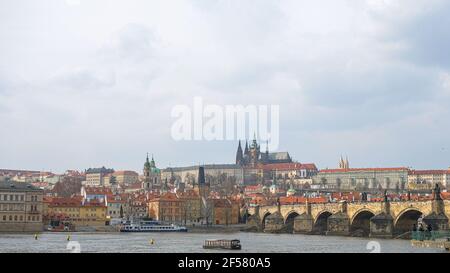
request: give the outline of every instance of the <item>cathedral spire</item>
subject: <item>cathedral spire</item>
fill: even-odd
[[[345,165],[342,155],[340,156],[339,167],[341,169],[345,169]]]
[[[241,145],[241,141],[239,139],[238,150],[237,148],[236,159],[236,164],[241,165],[243,164],[243,153]]]

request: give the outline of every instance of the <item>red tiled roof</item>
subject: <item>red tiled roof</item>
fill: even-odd
[[[81,198],[77,196],[78,197],[63,198],[65,197],[56,197],[51,199],[48,205],[50,207],[66,207],[81,206],[82,202],[82,200]]]
[[[181,201],[177,196],[175,193],[167,192],[158,197],[151,200],[150,201],[150,202],[161,201],[171,201],[175,202],[177,201]]]
[[[275,164],[268,164],[263,166],[263,169],[266,170],[299,170],[303,169],[312,170],[317,170],[317,167],[312,163],[303,164],[301,163],[277,163]]]
[[[328,201],[329,200],[325,197],[317,197],[311,198],[303,197],[292,196],[288,197],[280,197],[280,203],[281,205],[288,204],[299,204],[306,203],[306,201],[307,201],[312,204],[323,203],[327,203]]]
[[[110,188],[104,187],[85,187],[86,194],[96,194],[94,195],[101,194],[108,195],[112,194],[112,190]]]
[[[325,169],[318,171],[321,173],[330,173],[349,172],[355,172],[370,171],[374,172],[387,171],[408,171],[409,169],[405,167],[396,167],[394,168],[360,168],[340,169]]]
[[[90,207],[106,207],[105,203],[95,199],[90,200],[89,202],[85,202],[83,205],[83,206]]]
[[[408,174],[413,175],[442,175],[448,173],[448,170],[410,170],[408,173]]]
[[[142,184],[140,183],[135,183],[131,184],[125,187],[125,189],[140,189],[142,188]]]

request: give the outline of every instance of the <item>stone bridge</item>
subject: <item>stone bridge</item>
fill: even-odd
[[[252,229],[266,232],[279,233],[285,232],[292,233],[337,235],[348,235],[378,237],[392,237],[411,231],[413,226],[422,215],[424,224],[432,226],[433,230],[447,230],[449,225],[450,211],[450,200],[443,200],[439,198],[436,200],[424,201],[378,202],[356,202],[348,203],[344,201],[339,203],[307,204],[252,207],[248,212],[250,216],[248,224]]]

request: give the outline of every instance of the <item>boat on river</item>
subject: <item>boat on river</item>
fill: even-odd
[[[242,247],[240,243],[240,240],[236,239],[230,240],[226,240],[223,239],[219,240],[206,240],[204,243],[203,248],[206,249],[222,249],[237,250],[241,250]]]
[[[173,224],[165,224],[158,221],[150,220],[141,220],[136,223],[130,222],[132,221],[127,221],[120,226],[120,232],[186,232],[188,231],[186,227]]]

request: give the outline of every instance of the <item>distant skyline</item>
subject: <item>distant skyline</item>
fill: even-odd
[[[295,0],[276,1],[270,0],[229,1],[221,0],[171,0],[167,1],[67,0],[18,1],[0,1],[0,169],[19,169],[63,171],[69,169],[83,170],[94,166],[141,171],[147,152],[154,155],[158,167],[193,165],[207,163],[233,163],[238,141],[176,141],[171,138],[171,109],[178,104],[191,105],[196,95],[209,104],[256,105],[276,104],[280,106],[280,143],[278,151],[288,151],[295,160],[315,163],[320,169],[337,167],[340,156],[349,156],[350,167],[410,167],[418,169],[447,169],[450,165],[450,59],[449,50],[450,0],[327,0],[317,1]]]

